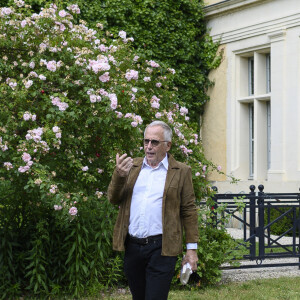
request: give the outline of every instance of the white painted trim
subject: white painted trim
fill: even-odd
[[[221,41],[221,44],[224,44],[236,41],[253,37],[261,35],[267,34],[270,39],[277,37],[283,39],[285,35],[284,33],[286,29],[298,26],[300,26],[300,13],[291,16],[285,17],[278,19],[271,20],[253,25],[245,27],[240,28],[226,32],[220,34],[212,35],[213,41]]]
[[[268,35],[269,38],[272,43],[275,42],[277,42],[285,40],[286,34],[286,29],[281,29],[283,30],[276,31],[269,34]]]
[[[268,174],[285,174],[286,173],[285,170],[275,170],[269,169],[268,172]]]
[[[269,1],[271,0],[225,0],[218,3],[212,4],[204,7],[204,12],[206,17],[208,18],[215,17],[218,15],[231,12],[232,10],[241,9],[248,5],[257,5],[263,2]]]
[[[265,44],[259,44],[254,46],[241,49],[235,50],[233,48],[232,52],[237,55],[242,56],[253,55],[253,52],[265,53],[269,53],[270,51],[270,46],[269,42],[268,44],[263,43]]]
[[[261,101],[271,100],[270,99],[271,95],[269,92],[268,94],[258,95],[253,95],[241,98],[238,98],[237,101],[241,103],[249,103],[253,101],[254,101],[254,99]]]

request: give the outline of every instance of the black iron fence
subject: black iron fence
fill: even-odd
[[[244,260],[256,261],[256,264],[244,264],[237,268],[273,267],[282,266],[298,266],[300,270],[300,253],[299,249],[300,225],[300,193],[263,193],[264,187],[263,185],[258,186],[259,191],[255,193],[255,186],[251,184],[249,193],[229,194],[231,193],[221,194],[216,193],[213,199],[215,208],[221,205],[226,205],[225,214],[230,214],[232,219],[236,220],[241,224],[241,228],[243,232],[243,241],[248,242],[246,246],[247,252],[244,256]],[[289,220],[290,226],[278,235],[274,235],[272,229],[284,219]],[[265,259],[270,259],[272,258],[298,258],[292,262],[281,262],[277,259],[275,263],[263,263]],[[236,213],[238,206],[238,200],[243,202],[242,214]],[[220,222],[220,218],[216,215],[216,226]],[[276,218],[272,212],[276,211]],[[214,188],[217,193],[217,187]]]

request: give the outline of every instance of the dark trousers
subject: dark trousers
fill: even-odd
[[[171,256],[161,256],[162,244],[162,240],[160,238],[155,240],[151,240],[148,244],[142,245],[127,239],[126,242],[126,248],[124,260],[124,268],[125,274],[128,280],[130,290],[134,300],[167,300],[170,287],[175,268],[177,257]]]

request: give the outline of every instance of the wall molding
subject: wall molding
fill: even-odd
[[[224,44],[253,37],[261,35],[267,35],[270,39],[270,41],[277,41],[285,39],[285,33],[287,29],[294,27],[300,26],[300,13],[293,14],[295,15],[275,19],[264,22],[259,23],[249,26],[243,27],[233,30],[223,32],[219,34],[212,35],[214,42],[219,41]]]
[[[204,12],[207,19],[215,17],[221,15],[231,13],[236,10],[242,9],[246,6],[253,5],[258,5],[264,2],[270,1],[272,0],[225,0],[218,3],[213,4],[205,6],[204,8]]]

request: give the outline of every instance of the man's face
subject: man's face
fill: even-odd
[[[169,151],[171,146],[171,142],[163,142],[159,143],[155,148],[149,141],[148,145],[144,145],[145,157],[146,155],[147,162],[151,167],[155,167],[163,160],[166,155],[167,151]],[[162,127],[158,125],[159,126],[153,126],[148,128],[145,133],[145,139],[163,141],[165,140],[164,135],[164,131]]]

